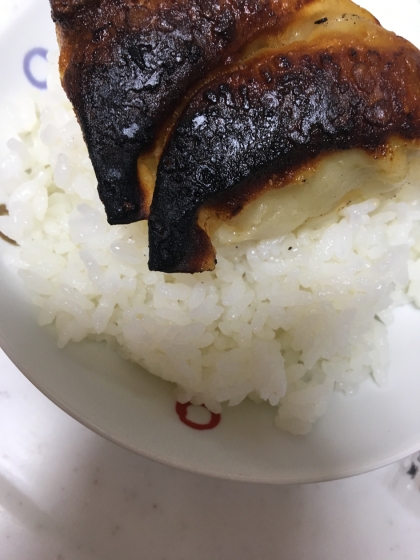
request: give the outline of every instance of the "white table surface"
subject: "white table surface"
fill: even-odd
[[[0,351],[0,560],[274,560],[418,560],[420,556],[420,491],[407,490],[410,479],[405,473],[406,467],[395,465],[351,479],[320,484],[291,486],[276,486],[235,483],[195,475],[150,462],[107,441],[79,424],[45,398]]]

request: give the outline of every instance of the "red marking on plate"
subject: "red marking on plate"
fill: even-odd
[[[204,424],[197,423],[187,419],[188,407],[193,405],[189,402],[185,403],[176,402],[176,411],[181,421],[186,425],[193,429],[200,430],[207,430],[215,428],[220,422],[221,418],[221,414],[216,414],[210,411],[211,417],[208,423]],[[202,406],[208,410],[204,405],[200,405]]]

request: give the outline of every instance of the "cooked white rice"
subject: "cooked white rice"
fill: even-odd
[[[12,139],[0,147],[0,204],[6,204],[9,214],[0,217],[0,232],[19,243],[13,262],[39,310],[40,325],[56,324],[59,347],[88,338],[116,343],[121,353],[154,374],[177,384],[177,400],[205,405],[214,412],[220,412],[223,401],[235,406],[247,397],[278,407],[276,425],[297,435],[309,432],[313,423],[324,414],[333,391],[355,392],[359,384],[370,378],[381,384],[386,376],[388,357],[386,325],[392,320],[392,306],[411,301],[420,303],[420,186],[412,179],[420,176],[420,165],[414,161],[405,187],[393,198],[375,198],[337,210],[321,221],[311,221],[285,237],[218,248],[218,263],[215,272],[192,275],[156,273],[148,271],[147,223],[138,223],[126,226],[109,226],[97,195],[96,182],[78,124],[59,83],[57,72],[53,72],[47,94],[27,95],[0,109],[4,133]]]

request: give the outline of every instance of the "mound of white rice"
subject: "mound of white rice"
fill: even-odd
[[[57,72],[53,72],[47,93],[15,100],[15,109],[3,106],[0,110],[4,134],[12,138],[0,148],[0,204],[5,204],[9,213],[0,217],[0,232],[19,243],[13,262],[39,310],[40,325],[55,323],[60,347],[87,337],[117,343],[120,352],[152,373],[177,384],[177,400],[205,405],[214,412],[220,412],[223,401],[235,406],[247,397],[267,401],[278,408],[276,425],[295,434],[305,434],[324,412],[334,389],[353,394],[360,383],[371,377],[379,384],[385,379],[388,360],[386,326],[392,319],[392,306],[411,301],[420,302],[420,188],[411,178],[420,176],[420,165],[414,161],[406,186],[392,199],[376,198],[335,211],[321,222],[312,221],[285,237],[218,248],[218,263],[215,272],[192,275],[155,273],[148,270],[147,223],[138,223],[127,226],[109,226],[96,191],[96,182],[78,124],[59,83]]]

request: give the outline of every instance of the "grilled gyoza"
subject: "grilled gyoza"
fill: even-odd
[[[224,224],[237,223],[231,239],[249,238],[249,232],[273,220],[269,214],[254,220],[259,201],[270,200],[272,216],[288,197],[297,200],[297,217],[289,222],[295,227],[314,214],[326,212],[356,186],[336,176],[337,188],[320,188],[328,161],[359,161],[362,175],[368,166],[384,177],[379,181],[386,191],[404,166],[401,162],[420,137],[420,54],[413,45],[382,28],[375,18],[348,0],[185,2],[160,4],[122,0],[51,0],[61,48],[61,80],[78,116],[98,180],[98,188],[110,223],[125,223],[147,218],[149,222],[150,269],[168,272],[195,272],[214,269],[216,256],[211,238],[223,231]],[[277,220],[291,213],[286,205]],[[287,193],[276,200],[272,193]]]

